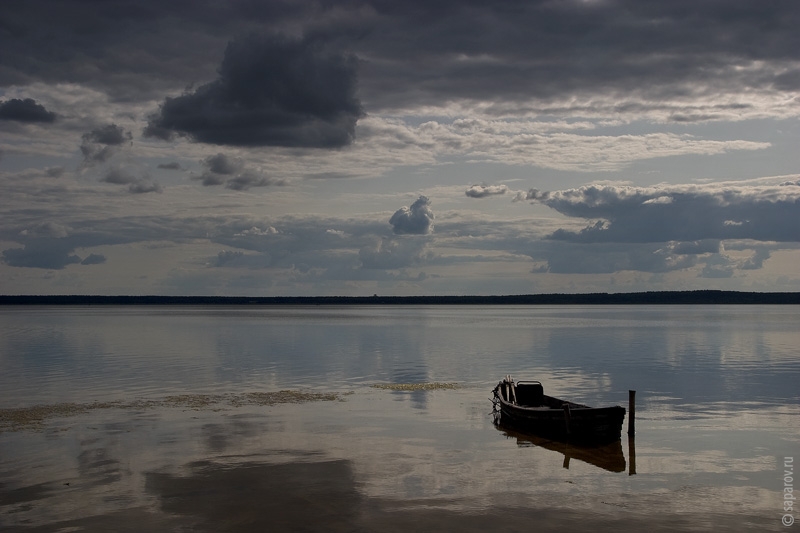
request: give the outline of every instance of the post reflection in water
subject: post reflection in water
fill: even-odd
[[[636,459],[635,440],[635,436],[629,434],[628,439],[628,445],[630,466],[629,471],[629,475],[634,475],[637,473],[636,468]]]

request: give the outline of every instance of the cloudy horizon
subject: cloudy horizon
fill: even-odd
[[[55,0],[11,0],[4,3],[0,45],[0,294],[324,296],[514,294],[718,289],[767,292],[800,290],[800,81],[800,5],[794,2],[587,0],[506,1],[493,3],[419,0],[163,2]]]

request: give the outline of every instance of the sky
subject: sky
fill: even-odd
[[[796,0],[499,0],[491,2],[443,0],[4,0],[0,14],[0,294],[190,295],[253,296],[485,295],[718,289],[767,292],[800,290],[800,5]]]

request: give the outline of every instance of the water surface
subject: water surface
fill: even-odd
[[[409,307],[0,307],[0,410],[75,405],[27,426],[6,426],[0,434],[0,527],[13,531],[66,529],[231,530],[359,531],[528,529],[532,521],[550,529],[617,530],[621,527],[657,530],[781,530],[784,457],[795,457],[799,443],[800,309],[794,306],[621,306],[489,307],[425,306]],[[605,452],[591,452],[497,430],[492,423],[490,389],[505,375],[543,381],[546,393],[592,405],[627,404],[628,389],[637,390],[637,437]],[[241,402],[288,389],[310,401]],[[396,390],[375,384],[458,384],[458,388]],[[212,400],[193,404],[188,398]]]

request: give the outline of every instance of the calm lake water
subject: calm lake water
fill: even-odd
[[[701,530],[778,531],[800,513],[797,506],[784,510],[785,472],[800,454],[800,309],[796,306],[642,306],[464,307],[0,307],[0,427],[0,531],[452,531],[606,530],[691,531]],[[503,432],[494,426],[489,399],[492,387],[505,375],[542,381],[545,393],[592,405],[627,405],[629,389],[636,390],[636,437],[603,450],[587,450]],[[391,384],[414,384],[409,391]]]

